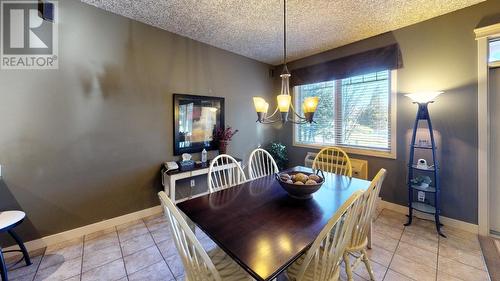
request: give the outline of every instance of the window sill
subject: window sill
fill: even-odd
[[[351,154],[367,156],[382,158],[395,159],[397,158],[396,152],[394,147],[394,151],[388,152],[383,151],[366,149],[362,149],[344,146],[334,145],[331,146],[342,148],[346,153]],[[329,146],[330,145],[308,144],[297,143],[294,141],[292,145],[295,147],[309,148],[314,149],[321,149]]]

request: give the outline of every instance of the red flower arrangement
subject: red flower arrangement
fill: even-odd
[[[215,140],[218,141],[219,145],[219,153],[222,154],[226,154],[227,150],[227,147],[232,138],[239,130],[233,130],[232,126],[225,129],[219,128],[218,128],[215,133]]]
[[[231,141],[233,136],[239,131],[238,129],[234,130],[233,129],[232,127],[229,127],[225,129],[219,128],[217,129],[215,135],[215,139],[218,141]]]

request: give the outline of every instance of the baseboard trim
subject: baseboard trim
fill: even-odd
[[[446,217],[440,215],[440,220],[444,225],[477,234],[479,233],[479,229],[478,225]],[[382,200],[380,200],[379,205],[382,208],[388,209],[399,213],[406,214],[408,213],[408,207]],[[420,218],[432,220],[434,219],[432,215],[418,212],[413,213],[415,216]]]
[[[48,246],[54,245],[62,242],[76,238],[112,227],[150,216],[158,214],[163,211],[161,204],[157,206],[135,212],[84,226],[59,233],[47,236],[34,240],[26,242],[25,245],[30,253],[43,249]],[[17,245],[6,248],[5,250],[17,249]]]

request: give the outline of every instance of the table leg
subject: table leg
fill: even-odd
[[[175,194],[176,196],[175,189],[175,180],[170,177],[169,182],[169,191],[171,200],[175,203],[174,204],[178,203],[176,201]]]

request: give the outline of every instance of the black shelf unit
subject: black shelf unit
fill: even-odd
[[[443,226],[440,222],[440,215],[441,211],[440,206],[440,192],[439,169],[438,163],[436,157],[436,145],[431,122],[428,110],[428,103],[418,103],[418,110],[413,130],[410,149],[410,155],[408,165],[408,220],[405,226],[411,225],[413,217],[413,211],[416,211],[433,215],[437,231],[441,236],[446,237],[442,232],[441,227]],[[432,156],[432,162],[428,169],[419,167],[415,164],[415,156],[416,150],[427,150],[431,152]],[[430,145],[415,145],[418,126],[420,121],[426,121],[430,140]],[[427,187],[423,187],[413,184],[411,180],[415,178],[416,171],[427,174],[433,179],[432,184],[434,185]],[[426,197],[430,197],[433,199],[422,202],[414,200],[415,194],[420,191],[426,193]]]

